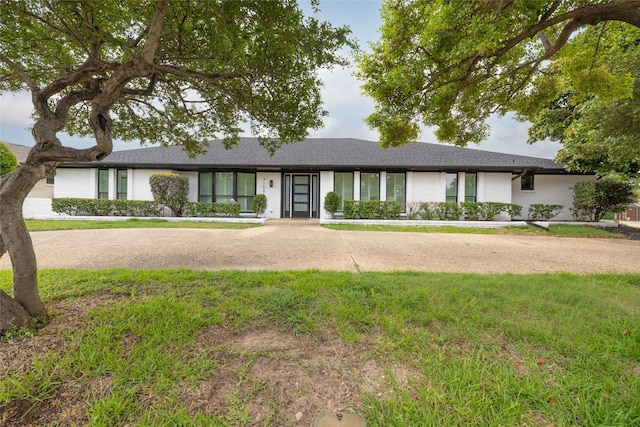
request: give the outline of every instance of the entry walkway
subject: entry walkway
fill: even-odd
[[[97,269],[115,267],[156,269],[181,267],[212,270],[227,269],[260,270],[314,269],[348,271],[380,271],[407,270],[445,272],[501,273],[535,273],[564,271],[578,273],[595,272],[640,273],[640,265],[637,255],[640,251],[640,242],[622,239],[594,239],[527,236],[451,234],[401,232],[337,231],[319,226],[317,220],[268,220],[266,226],[244,229],[126,229],[32,232],[39,268],[64,268]],[[0,260],[0,269],[10,269],[10,262],[7,255]]]

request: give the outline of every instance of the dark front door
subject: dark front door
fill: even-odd
[[[293,201],[292,218],[310,218],[310,175],[293,175],[292,186],[292,197]]]

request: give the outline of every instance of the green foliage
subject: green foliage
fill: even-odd
[[[305,139],[309,128],[321,128],[323,114],[318,69],[347,63],[338,51],[346,45],[351,45],[348,28],[336,28],[313,17],[305,17],[296,1],[215,1],[183,0],[169,2],[159,21],[151,21],[159,2],[132,0],[110,1],[61,1],[26,0],[3,2],[0,11],[0,91],[20,91],[28,85],[47,90],[39,91],[40,101],[53,104],[70,93],[83,94],[65,99],[58,118],[65,120],[64,130],[73,135],[95,135],[88,118],[96,104],[91,101],[100,95],[100,106],[109,109],[112,121],[109,130],[114,138],[164,145],[181,145],[191,154],[199,153],[209,139],[222,138],[229,145],[237,143],[241,122],[250,122],[265,147],[272,151],[280,144]]]
[[[188,179],[181,174],[169,172],[163,172],[161,173],[155,173],[150,175],[149,180],[150,187],[155,201],[160,205],[168,207],[177,218],[182,216],[186,206],[188,194]]]
[[[265,213],[267,206],[267,199],[266,195],[262,194],[257,194],[253,197],[252,201],[251,205],[254,213],[255,211],[256,217]]]
[[[576,184],[573,189],[574,193],[574,198],[572,208],[574,218],[584,220],[599,221],[603,216],[609,212],[617,212],[626,210],[628,204],[633,201],[633,186],[629,181],[615,177],[610,176],[594,181],[583,181]]]
[[[400,207],[398,203],[394,201],[389,201],[371,200],[367,201],[345,200],[343,210],[343,214],[346,219],[398,219],[400,215]]]
[[[186,216],[191,217],[240,217],[240,207],[238,203],[204,202],[187,202],[186,212]]]
[[[16,157],[2,141],[0,141],[0,176],[8,173],[15,169],[18,165]]]
[[[368,124],[379,132],[381,145],[385,147],[405,144],[416,139],[422,126],[435,126],[438,140],[462,146],[483,141],[488,135],[487,119],[494,114],[517,113],[519,118],[540,123],[540,128],[534,131],[535,139],[548,135],[567,135],[554,119],[571,120],[572,112],[545,111],[545,105],[570,93],[569,105],[580,110],[580,122],[569,127],[575,142],[566,144],[561,158],[574,168],[582,168],[578,159],[584,158],[593,164],[597,153],[602,153],[598,159],[615,166],[638,162],[638,81],[640,49],[637,42],[640,22],[635,1],[625,0],[614,2],[583,2],[575,0],[547,1],[492,1],[472,0],[464,3],[446,0],[385,0],[381,9],[383,23],[378,41],[372,44],[372,52],[357,54],[358,75],[364,82],[363,91],[375,100],[375,111],[367,119]],[[580,153],[579,142],[585,140],[587,153]],[[592,96],[603,101],[592,104]]]
[[[338,211],[340,203],[338,194],[335,192],[328,192],[325,197],[323,206],[326,212],[328,212],[331,216],[333,218],[336,211]]]
[[[564,205],[554,204],[531,204],[528,209],[528,218],[531,220],[539,220],[546,221],[551,219],[559,213],[563,209]]]
[[[640,37],[640,29],[625,25],[611,23],[605,26],[592,27],[576,36],[572,42],[573,50],[562,56],[562,64],[578,62],[571,67],[577,71],[570,78],[563,80],[557,96],[534,111],[521,117],[534,122],[529,131],[529,142],[548,139],[561,142],[564,146],[558,155],[558,160],[564,162],[571,170],[605,173],[613,171],[634,174],[640,171],[640,124],[637,119],[640,115],[640,46],[637,42]],[[624,80],[629,88],[620,92],[609,84],[604,84],[599,76],[606,72],[611,72],[612,79]],[[591,51],[590,46],[598,45],[598,54],[597,62],[592,56],[581,53]]]
[[[52,201],[52,208],[53,212],[75,216],[123,216],[144,217],[161,216],[160,209],[155,201],[120,200],[71,198],[54,198]]]

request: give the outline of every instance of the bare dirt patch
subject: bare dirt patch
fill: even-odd
[[[396,386],[411,388],[412,379],[419,375],[415,369],[389,360],[383,360],[363,344],[343,343],[334,330],[326,329],[313,335],[295,335],[273,328],[239,330],[223,326],[209,327],[201,332],[190,352],[214,358],[216,363],[211,376],[194,384],[187,379],[184,383],[176,384],[175,392],[189,412],[236,419],[241,412],[248,425],[310,425],[314,417],[322,410],[337,412],[361,411],[366,393],[384,399]],[[71,366],[70,374],[63,369],[53,375],[54,384],[36,399],[14,398],[0,404],[0,425],[8,427],[39,425],[84,425],[88,424],[87,411],[91,402],[108,395],[113,384],[111,377],[98,375],[91,378],[75,377]],[[103,301],[99,298],[77,302],[59,301],[49,306],[49,311],[55,313],[48,325],[41,329],[36,337],[0,342],[0,376],[28,374],[36,360],[48,354],[61,352],[70,345],[69,334],[84,325],[88,308],[114,302],[112,297],[107,296]]]
[[[336,412],[352,411],[362,406],[364,393],[385,397],[393,383],[408,387],[412,376],[417,375],[410,368],[391,363],[383,364],[374,358],[364,345],[344,344],[333,331],[327,330],[313,336],[295,336],[271,329],[238,331],[216,326],[204,332],[199,340],[204,347],[218,347],[217,358],[220,367],[213,376],[199,383],[195,390],[185,390],[181,395],[184,402],[192,410],[209,414],[226,414],[234,411],[234,406],[244,406],[253,425],[262,425],[266,422],[272,425],[308,425],[322,409]]]

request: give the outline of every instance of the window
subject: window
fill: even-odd
[[[127,200],[127,178],[128,178],[126,169],[117,169],[116,184],[117,191],[116,198],[120,200]]]
[[[203,172],[199,174],[199,187],[198,202],[213,202],[213,172]]]
[[[457,177],[457,173],[446,173],[446,202],[457,202],[458,182]]]
[[[109,169],[98,169],[98,199],[108,199],[109,197]]]
[[[234,172],[215,172],[215,181],[214,185],[215,193],[215,197],[214,202],[221,203],[229,203],[230,199],[234,199]]]
[[[470,202],[477,202],[477,173],[465,173],[465,201]]]
[[[236,197],[236,201],[240,204],[240,211],[251,211],[252,200],[256,193],[256,179],[254,173],[237,173]]]
[[[364,201],[371,200],[379,200],[379,173],[375,173],[363,172],[360,176],[360,200]]]
[[[53,176],[51,176],[46,178],[46,184],[49,185],[54,185],[54,183],[55,181]]]
[[[344,203],[345,200],[353,200],[353,180],[354,176],[353,172],[334,172],[334,192],[338,194],[339,204],[338,211],[343,211]]]
[[[386,182],[386,200],[391,201],[395,201],[401,207],[401,211],[405,211],[405,206],[406,196],[405,187],[406,177],[405,173],[387,173]]]
[[[251,202],[256,193],[256,177],[255,173],[232,172],[200,172],[199,177],[198,202],[208,202],[229,203],[231,199],[235,200],[240,206],[240,210],[243,212],[251,211]]]
[[[521,190],[524,191],[533,191],[534,189],[534,175],[525,175],[521,177]]]

